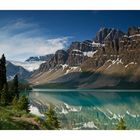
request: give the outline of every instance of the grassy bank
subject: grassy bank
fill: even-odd
[[[12,106],[8,106],[4,107],[0,106],[0,129],[3,130],[42,130],[47,129],[47,124],[46,126],[45,122],[37,117],[29,113],[26,113],[26,111],[21,111],[13,109]]]

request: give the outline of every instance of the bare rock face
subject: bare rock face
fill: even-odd
[[[69,56],[68,57],[67,64],[71,66],[78,66],[82,64],[87,58],[88,57],[84,56],[84,52],[89,52],[94,50],[94,48],[92,46],[92,41],[88,40],[86,40],[82,42],[72,42],[72,45],[71,43],[70,47],[67,52],[68,52]]]
[[[123,64],[124,65],[130,64],[132,63],[136,64],[140,64],[140,39],[139,28],[130,27],[128,30],[129,34],[130,34],[129,36],[127,35],[126,34],[120,37],[116,38],[113,40],[111,40],[105,41],[105,46],[99,49],[98,48],[98,53],[91,58],[89,58],[85,61],[82,64],[83,69],[86,70],[95,70],[102,66],[105,62],[109,60],[114,60],[115,62],[118,58]]]
[[[128,30],[128,36],[131,36],[136,34],[140,34],[140,28],[138,27],[136,27],[132,26],[134,27],[129,27]]]
[[[86,52],[94,50],[93,49],[92,45],[92,41],[90,40],[84,40],[86,41],[79,42],[75,41],[77,42],[72,42],[67,52],[69,53],[70,52],[74,50],[80,50],[82,52]]]
[[[41,65],[38,71],[42,71],[40,72],[45,71],[46,71],[50,69],[52,69],[60,65],[61,64],[65,64],[68,57],[68,53],[66,51],[62,50],[58,50],[57,52],[56,50],[55,56],[54,54],[54,58],[53,56],[49,61],[44,62],[46,63],[41,64]]]
[[[105,43],[105,41],[112,41],[118,39],[124,35],[125,34],[121,31],[117,29],[111,28],[101,28],[97,33],[95,37],[94,41],[100,43]]]
[[[84,57],[83,52],[82,52],[79,50],[73,49],[75,50],[73,50],[69,52],[69,56],[67,62],[68,65],[73,66],[77,66],[81,65],[84,60]]]
[[[68,53],[66,51],[62,50],[58,50],[58,52],[57,50],[53,59],[55,61],[53,62],[59,65],[60,64],[65,64],[66,61],[68,57]]]

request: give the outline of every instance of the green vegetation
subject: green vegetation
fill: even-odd
[[[8,106],[0,106],[0,130],[47,130],[45,129],[49,130],[52,129],[50,130],[58,129],[58,127],[59,125],[57,124],[58,120],[56,116],[54,117],[52,118],[54,119],[49,121],[51,122],[45,121],[47,120],[47,116],[44,118],[46,119],[42,118],[41,118],[27,112],[25,111],[27,110],[22,110],[15,108],[12,105]],[[51,113],[47,113],[50,111],[46,112],[46,114],[50,114]],[[49,125],[52,124],[53,126]],[[55,118],[56,120],[56,121],[54,120]]]
[[[6,60],[4,54],[3,54],[0,60],[0,90],[2,90],[3,89],[6,84],[7,86],[6,72]]]
[[[49,111],[45,113],[46,119],[46,124],[48,124],[49,129],[60,129],[60,122],[59,122],[57,117],[55,111],[54,111],[52,106],[50,106],[48,110]]]
[[[13,107],[18,110],[23,110],[27,112],[27,113],[30,112],[29,107],[28,98],[25,96],[21,96],[18,101],[18,98],[15,96],[12,102]]]
[[[30,114],[25,111],[22,111],[14,109],[13,106],[3,106],[5,107],[0,106],[0,129],[3,130],[25,130],[40,129],[39,126],[39,124],[34,121],[35,116],[34,118],[34,116]]]
[[[53,109],[49,109],[47,113],[46,114],[46,118],[39,118],[29,113],[30,112],[29,107],[29,102],[27,96],[28,95],[21,95],[21,91],[24,90],[29,90],[30,88],[28,84],[19,84],[18,79],[18,75],[15,75],[13,81],[7,82],[6,73],[6,60],[4,54],[3,54],[1,59],[0,60],[0,129],[3,130],[35,130],[42,129],[40,130],[47,129],[58,129],[60,128],[60,124]]]
[[[116,129],[119,130],[126,130],[127,129],[125,123],[125,122],[123,118],[120,118],[120,119],[117,125],[116,124]]]

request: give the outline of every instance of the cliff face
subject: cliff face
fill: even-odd
[[[46,63],[41,64],[40,68],[39,68],[38,72],[47,71],[50,69],[59,68],[61,64],[65,64],[68,58],[68,53],[66,51],[62,50],[60,50],[56,51],[56,52],[54,56],[55,57],[53,57],[48,61],[44,62]]]
[[[140,79],[140,66],[139,68],[140,62],[140,28],[130,27],[126,34],[119,30],[115,29],[101,28],[93,40],[86,40],[82,42],[72,42],[72,43],[67,51],[61,50],[57,51],[52,59],[41,65],[41,66],[37,72],[30,80],[31,83],[41,82],[43,77],[43,83],[51,83],[53,80],[53,83],[58,82],[65,82],[65,80],[69,81],[72,80],[78,82],[77,87],[83,87],[81,88],[87,87],[94,88],[110,86],[109,87],[117,86],[121,81],[125,79],[125,82],[130,82],[137,83]],[[90,72],[91,74],[87,76],[79,76],[79,74],[83,74],[83,72]],[[48,79],[47,77],[50,70],[53,78]],[[41,78],[40,78],[43,73],[43,76],[45,72],[47,74]],[[71,76],[75,73],[75,77]],[[76,80],[74,78],[78,76]],[[69,77],[74,77],[72,78]]]
[[[96,35],[94,39],[95,42],[100,43],[104,43],[106,41],[113,41],[117,39],[118,39],[124,35],[125,34],[121,31],[117,29],[112,28],[114,29],[110,28],[101,28],[96,34]]]

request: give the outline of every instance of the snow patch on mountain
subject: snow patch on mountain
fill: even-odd
[[[122,59],[117,58],[116,60],[110,60],[110,59],[106,62],[109,62],[113,63],[109,65],[106,69],[109,69],[112,65],[117,64],[123,64]]]
[[[64,64],[59,64],[61,65],[63,70],[69,66],[66,64],[62,65]]]
[[[93,47],[101,47],[105,46],[105,44],[97,43],[93,41],[92,44]]]
[[[134,62],[130,62],[129,64],[125,65],[125,69],[126,68],[130,65],[136,65],[138,63]]]
[[[83,51],[76,49],[71,50],[74,52],[81,52]]]
[[[66,70],[65,75],[72,72],[81,72],[82,71],[80,67],[75,67],[77,66],[73,67],[68,67],[70,68]]]
[[[93,55],[97,53],[99,51],[97,50],[95,51],[83,52],[84,56],[93,57]]]
[[[140,34],[137,34],[129,36],[129,38],[136,37],[140,37]]]

